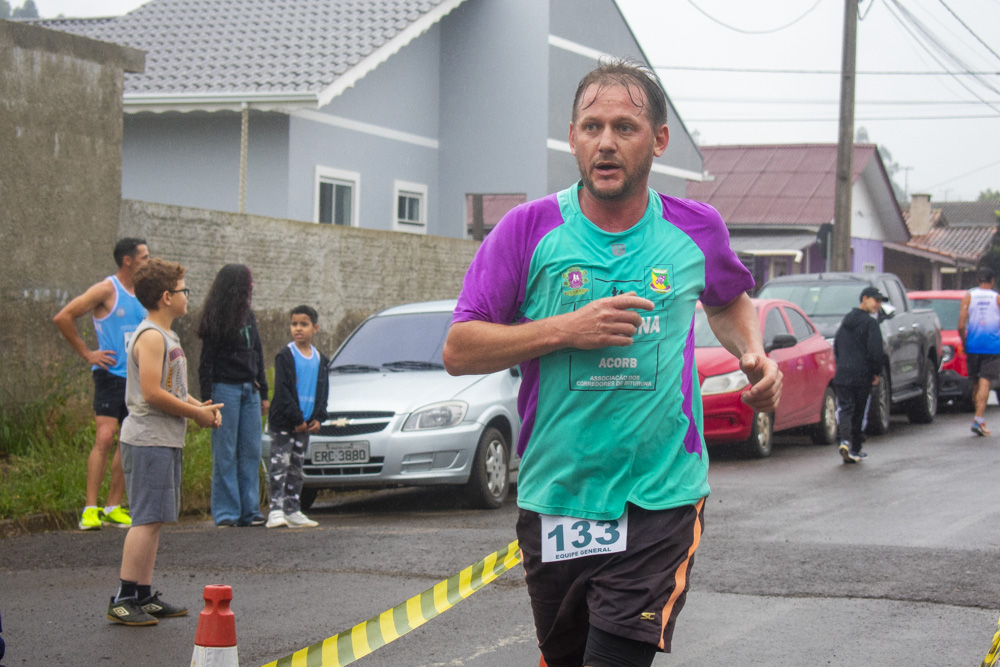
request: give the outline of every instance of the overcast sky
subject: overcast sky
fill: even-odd
[[[737,0],[617,0],[650,63],[655,66],[688,131],[697,133],[701,145],[781,143],[836,143],[844,17],[844,0],[770,0],[766,3]],[[871,141],[887,149],[901,169],[895,180],[910,192],[929,192],[935,201],[973,200],[984,189],[1000,189],[1000,0],[861,0],[857,55],[856,128],[865,127]],[[143,4],[143,0],[34,0],[42,17],[118,15]],[[870,74],[874,72],[944,72],[992,72],[987,75]],[[779,75],[737,70],[787,70]]]

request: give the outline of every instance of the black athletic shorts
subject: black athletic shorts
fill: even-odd
[[[625,552],[591,555],[570,560],[542,563],[541,515],[521,508],[517,525],[517,530],[540,650],[550,667],[582,663],[590,625],[609,633],[654,645],[661,651],[669,652],[676,619],[685,602],[694,553],[699,544],[704,522],[703,499],[697,505],[665,510],[648,510],[629,504],[627,545]]]
[[[981,378],[994,382],[1000,379],[1000,355],[992,354],[967,353],[967,366],[969,378]]]
[[[99,368],[92,371],[95,389],[93,407],[96,415],[116,418],[121,424],[128,413],[125,401],[125,393],[126,379],[112,374],[103,369]]]

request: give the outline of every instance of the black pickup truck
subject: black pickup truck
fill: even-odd
[[[859,306],[861,290],[869,286],[877,287],[887,297],[878,316],[889,364],[883,371],[881,382],[873,388],[872,401],[868,417],[868,432],[874,434],[886,433],[889,427],[890,410],[904,408],[911,422],[930,423],[936,414],[938,394],[938,373],[940,369],[942,347],[940,322],[932,309],[914,309],[898,276],[886,273],[828,273],[788,275],[772,279],[756,294],[760,298],[782,298],[799,305],[813,321],[822,335],[831,342],[844,316],[853,308]]]

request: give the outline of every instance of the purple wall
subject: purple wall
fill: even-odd
[[[851,242],[853,251],[852,255],[851,268],[852,272],[863,272],[865,263],[874,264],[874,272],[883,272],[884,262],[883,260],[884,256],[882,242],[877,240],[854,238],[852,237]]]

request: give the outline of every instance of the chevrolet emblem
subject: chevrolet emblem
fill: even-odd
[[[327,423],[337,428],[343,428],[349,425],[352,421],[348,418],[342,417],[335,420],[328,422]]]

